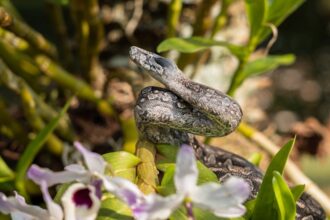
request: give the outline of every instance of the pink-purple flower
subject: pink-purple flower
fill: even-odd
[[[183,204],[195,206],[211,212],[215,215],[221,217],[237,217],[242,216],[245,212],[245,208],[243,204],[250,193],[250,189],[247,183],[243,180],[237,177],[231,177],[221,185],[216,183],[207,183],[200,186],[197,185],[198,173],[195,156],[191,147],[184,145],[180,148],[177,158],[174,180],[176,190],[175,194],[163,197],[155,193],[147,195],[143,194],[135,184],[125,179],[118,177],[106,176],[105,171],[107,164],[101,155],[91,152],[82,146],[80,143],[76,142],[75,146],[82,155],[84,159],[84,165],[78,164],[73,164],[65,167],[64,171],[56,172],[40,167],[36,165],[32,165],[28,172],[28,177],[40,186],[47,209],[31,205],[26,204],[24,198],[17,194],[9,198],[0,192],[0,211],[7,214],[11,214],[13,219],[21,219],[25,220],[36,219],[62,220],[63,218],[67,220],[75,219],[88,220],[92,220],[96,218],[101,204],[101,187],[127,204],[130,208],[135,219],[144,220],[167,219],[179,207]],[[61,204],[58,204],[53,201],[48,191],[48,187],[58,184],[67,183],[73,182],[64,193],[61,199]]]

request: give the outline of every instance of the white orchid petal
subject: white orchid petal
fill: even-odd
[[[8,197],[4,195],[4,194],[0,192],[0,211],[6,214],[11,214],[12,218],[14,217],[18,219],[23,219],[27,220],[32,219],[45,219],[45,220],[49,219],[49,216],[48,211],[37,206],[31,205],[26,204],[24,197],[23,197],[19,195],[15,192],[15,197],[12,196]]]
[[[61,199],[62,204],[64,208],[65,219],[93,220],[96,219],[100,205],[100,201],[95,192],[95,188],[92,186],[87,186],[81,183],[77,183],[72,185],[66,190]]]
[[[71,182],[75,180],[79,180],[87,178],[84,174],[71,171],[67,170],[58,172],[51,171],[50,169],[46,168],[42,168],[36,165],[32,165],[28,171],[27,176],[32,180],[39,185],[40,185],[40,183],[44,181],[47,185],[48,187],[52,186],[56,184],[63,183]]]
[[[220,217],[239,217],[245,213],[245,208],[242,204],[248,197],[250,193],[250,188],[248,184],[243,179],[236,177],[231,177],[221,185],[214,183],[208,183],[198,187],[193,191],[191,192],[190,197],[195,205],[201,208],[207,209],[211,211],[215,214]]]
[[[176,188],[178,193],[185,194],[189,194],[189,192],[193,190],[196,186],[198,177],[198,172],[197,168],[196,161],[193,149],[190,146],[186,145],[182,145],[180,149],[177,157],[175,175],[174,180]]]
[[[43,197],[47,207],[48,211],[50,215],[51,216],[56,219],[61,220],[63,219],[63,212],[61,208],[58,204],[53,201],[49,193],[47,183],[43,181],[44,182],[41,182],[40,186]]]
[[[185,197],[181,196],[174,195],[166,197],[162,197],[156,194],[151,194],[146,196],[145,195],[145,200],[134,207],[131,207],[133,212],[134,217],[139,220],[153,220],[168,219],[172,212],[179,207],[179,206],[182,202],[184,198]]]
[[[85,148],[81,143],[77,142],[74,143],[74,144],[77,150],[83,155],[85,163],[89,171],[96,173],[102,174],[105,172],[106,164],[106,163],[102,156],[96,153],[90,151]]]

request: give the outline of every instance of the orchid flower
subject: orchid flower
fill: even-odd
[[[200,186],[197,186],[198,173],[195,156],[192,148],[187,145],[182,145],[177,157],[175,174],[174,179],[177,194],[182,196],[187,201],[191,201],[194,206],[211,211],[214,214],[219,217],[225,217],[230,218],[242,216],[246,210],[243,204],[247,199],[250,193],[250,188],[247,182],[240,178],[236,177],[230,177],[223,183],[221,185],[216,183],[206,183]]]
[[[141,220],[167,219],[173,211],[179,207],[183,202],[188,201],[192,202],[197,207],[211,211],[217,216],[222,217],[237,217],[242,216],[245,212],[245,207],[241,204],[245,202],[249,195],[250,191],[249,185],[243,180],[237,177],[231,177],[221,185],[214,183],[207,183],[197,187],[198,172],[195,157],[192,148],[186,145],[183,145],[180,150],[177,157],[176,169],[174,181],[175,183],[177,193],[166,197],[162,197],[155,194],[144,195],[138,188],[136,185],[124,179],[118,178],[111,178],[106,177],[103,182],[106,189],[124,201],[131,209],[135,218]]]

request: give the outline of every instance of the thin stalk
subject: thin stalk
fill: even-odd
[[[12,16],[3,8],[1,9],[2,13],[8,13],[5,15],[9,18],[6,20],[11,22],[6,22],[2,27],[7,30],[12,32],[16,35],[24,39],[28,42],[35,48],[41,52],[51,57],[56,57],[57,53],[56,48],[39,33],[22,21]]]
[[[187,219],[190,220],[195,220],[195,217],[193,211],[193,206],[191,201],[185,201],[185,206],[187,213]]]
[[[136,154],[141,160],[141,161],[137,167],[137,184],[141,191],[147,194],[155,192],[157,186],[159,181],[158,178],[158,171],[156,167],[155,159],[156,153],[156,149],[153,143],[143,139],[141,139],[137,142],[136,147]]]
[[[182,0],[171,0],[171,1],[168,7],[167,26],[167,38],[175,37],[176,36],[176,32],[179,25],[179,21],[182,8]]]
[[[21,86],[21,98],[23,106],[23,109],[27,120],[33,129],[34,129],[38,132],[40,132],[45,126],[45,124],[40,116],[36,110],[35,105],[36,105],[32,95],[29,89],[24,86]],[[63,149],[63,145],[62,141],[53,134],[50,134],[46,142],[47,144],[48,150],[52,153],[59,156],[62,154]]]
[[[221,9],[219,13],[216,18],[211,31],[210,39],[213,39],[218,32],[226,25],[227,21],[227,14],[228,8],[232,0],[223,0],[221,5]],[[207,61],[209,58],[211,54],[211,50],[209,49],[207,49],[207,50],[201,53],[195,65],[193,72],[190,77],[192,79],[194,79],[201,68]]]
[[[210,28],[212,23],[212,19],[210,15],[212,13],[210,13],[212,8],[218,0],[210,0],[206,1],[202,1],[200,2],[195,14],[196,20],[193,26],[193,32],[192,36],[204,36],[206,33]],[[182,53],[178,59],[178,67],[183,70],[187,65],[191,63],[196,59],[197,55],[196,53],[192,54],[186,54]]]
[[[77,30],[77,38],[79,49],[80,70],[83,74],[86,79],[94,85],[98,78],[102,69],[101,70],[98,57],[102,47],[102,42],[104,35],[104,30],[102,21],[100,15],[100,9],[97,0],[80,1],[78,0],[70,0],[70,7]]]
[[[310,179],[296,166],[292,160],[288,159],[286,164],[285,171],[288,176],[294,184],[305,184],[305,191],[315,198],[321,205],[325,210],[328,216],[330,213],[330,200],[328,196]],[[238,128],[238,131],[243,135],[256,143],[263,149],[273,156],[279,151],[280,147],[276,145],[269,139],[263,134],[247,124],[242,122]]]
[[[33,97],[36,104],[36,109],[39,113],[42,118],[48,121],[50,121],[53,117],[57,115],[57,111],[53,109],[53,108],[43,101],[43,99],[39,97],[39,95],[35,93],[33,89],[29,87],[25,80],[14,74],[1,59],[0,61],[0,74],[1,72],[0,82],[18,95],[20,95],[22,87],[29,89],[30,93]],[[64,138],[68,140],[74,140],[74,133],[72,128],[69,122],[69,117],[65,114],[65,115],[61,120],[56,131]]]
[[[51,20],[53,24],[54,30],[54,32],[58,41],[59,54],[61,62],[66,68],[71,69],[72,69],[73,55],[72,53],[68,35],[67,30],[66,24],[63,15],[62,7],[55,3],[50,1],[46,1]]]
[[[28,139],[26,135],[26,132],[23,128],[17,121],[6,109],[8,109],[8,107],[2,97],[0,97],[0,124],[7,127],[10,131],[11,133],[11,137],[9,138],[14,138],[20,142],[22,144],[23,144],[27,143]]]

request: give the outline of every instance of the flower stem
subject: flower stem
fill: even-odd
[[[187,219],[190,220],[195,220],[195,217],[193,211],[193,206],[191,201],[186,201],[185,203],[185,207],[187,211]]]

